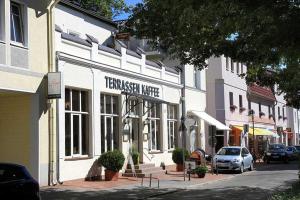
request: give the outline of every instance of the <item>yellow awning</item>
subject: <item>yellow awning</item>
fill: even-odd
[[[266,136],[274,136],[274,133],[273,132],[266,129],[260,128],[254,128],[254,133],[255,135]],[[236,128],[240,130],[243,131],[243,126],[236,126],[236,125],[232,127]],[[253,135],[253,128],[249,127],[249,134]]]

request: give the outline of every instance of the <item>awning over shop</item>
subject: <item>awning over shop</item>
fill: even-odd
[[[216,129],[219,130],[231,130],[231,129],[214,118],[208,114],[203,111],[188,111],[188,115],[192,115],[202,119],[208,123],[208,124],[216,126]]]
[[[261,128],[254,128],[254,133],[255,135],[266,136],[270,136],[278,138],[279,136],[275,133],[267,129]],[[243,126],[234,125],[233,128],[239,129],[239,130],[243,131]],[[253,132],[253,128],[249,127],[249,134],[251,134],[252,136]]]

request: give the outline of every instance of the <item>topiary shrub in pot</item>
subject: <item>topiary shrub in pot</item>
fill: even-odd
[[[123,154],[118,150],[112,150],[114,151],[109,151],[101,155],[99,159],[98,160],[98,164],[99,164],[105,167],[105,180],[107,181],[111,181],[111,180],[115,181],[118,180],[119,172],[119,170],[121,170],[124,164],[125,158]]]
[[[179,171],[183,171],[183,154],[184,156],[184,160],[186,160],[188,158],[189,154],[187,150],[185,149],[180,148],[176,148],[172,153],[172,159],[175,164],[176,162],[176,170]]]
[[[197,174],[199,178],[204,178],[206,173],[208,172],[208,168],[205,166],[200,166],[196,167],[193,171],[193,173]]]
[[[132,151],[132,157],[134,165],[138,165],[139,163],[139,152],[135,151]]]

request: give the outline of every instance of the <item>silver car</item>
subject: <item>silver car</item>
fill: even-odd
[[[245,169],[249,169],[251,172],[253,169],[253,158],[247,148],[238,146],[232,146],[230,147],[222,147],[214,157],[213,160],[214,169],[223,170],[231,170],[238,171],[241,173],[243,173]]]

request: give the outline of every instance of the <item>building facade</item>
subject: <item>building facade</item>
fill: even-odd
[[[296,109],[287,107],[284,98],[284,94],[277,94],[276,86],[274,89],[259,86],[254,84],[247,86],[242,74],[246,73],[247,67],[240,63],[234,62],[229,58],[223,56],[209,59],[209,66],[207,70],[207,107],[208,113],[215,117],[216,119],[230,127],[231,131],[226,134],[218,141],[220,145],[216,144],[216,150],[223,145],[247,145],[253,153],[255,145],[256,154],[261,155],[268,144],[278,142],[287,145],[291,145],[297,143],[297,117],[297,113]]]
[[[0,0],[0,111],[1,115],[0,120],[0,162],[5,162],[21,164],[27,167],[34,178],[39,181],[41,185],[48,185],[49,160],[48,153],[48,114],[46,94],[46,80],[45,76],[48,71],[47,36],[47,7],[50,1],[38,1],[38,2],[18,0]]]
[[[63,96],[58,102],[58,161],[59,181],[86,177],[94,162],[102,153],[119,148],[127,158],[131,146],[140,153],[140,162],[147,163],[153,163],[158,167],[162,161],[167,165],[172,163],[171,154],[177,143],[179,122],[181,114],[180,99],[181,92],[180,73],[174,69],[146,59],[145,54],[142,49],[130,50],[123,42],[112,39],[112,32],[116,31],[116,24],[103,18],[92,14],[66,2],[62,2],[56,7],[55,14],[56,33],[55,32],[56,42],[57,70],[62,73],[63,81]]]

